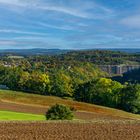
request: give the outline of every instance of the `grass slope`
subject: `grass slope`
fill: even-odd
[[[41,115],[36,115],[24,113],[20,113],[7,111],[0,111],[0,120],[45,120],[45,116]]]
[[[42,106],[46,107],[51,106],[57,103],[59,104],[63,104],[74,107],[78,110],[88,112],[92,112],[101,114],[105,115],[114,116],[125,118],[136,119],[140,120],[140,115],[137,115],[123,111],[106,107],[104,107],[96,105],[84,103],[74,101],[70,100],[63,99],[58,97],[48,96],[44,96],[32,94],[28,94],[26,93],[13,91],[7,90],[0,90],[0,100],[3,101],[12,102],[20,104],[28,104],[36,106]]]

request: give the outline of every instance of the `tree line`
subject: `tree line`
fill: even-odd
[[[74,98],[79,101],[96,104],[120,109],[130,112],[139,114],[140,112],[140,84],[136,84],[126,83],[123,85],[121,83],[114,81],[110,79],[105,78],[101,78],[99,79],[93,80],[89,82],[79,85],[79,86],[75,91]]]
[[[80,84],[84,83],[93,79],[97,77],[101,77],[104,76],[104,72],[103,72],[93,65],[88,63],[79,63],[74,65],[62,66],[59,68],[56,67],[46,72],[36,69],[27,69],[27,70],[22,67],[7,67],[1,66],[0,69],[0,83],[1,85],[5,85],[10,89],[15,90],[28,92],[40,94],[45,95],[53,95],[63,97],[73,97],[74,91],[75,88]]]

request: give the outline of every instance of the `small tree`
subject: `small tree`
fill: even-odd
[[[72,120],[74,116],[73,117],[73,113],[69,107],[62,105],[57,104],[53,106],[47,111],[46,115],[46,119],[49,120]]]

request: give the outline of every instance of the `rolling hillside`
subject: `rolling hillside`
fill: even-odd
[[[135,119],[140,120],[140,115],[137,115],[125,112],[120,110],[104,107],[90,104],[78,102],[66,99],[63,99],[58,97],[48,96],[44,96],[32,94],[29,94],[20,92],[5,90],[0,90],[0,110],[7,111],[23,112],[26,113],[37,114],[44,115],[48,108],[49,107],[57,103],[60,104],[64,104],[73,107],[77,110],[75,113],[75,118],[78,119],[85,120],[102,119],[109,120],[114,119],[118,120],[119,119]]]

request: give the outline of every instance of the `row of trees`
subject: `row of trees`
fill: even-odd
[[[140,84],[127,84],[123,85],[118,82],[110,80],[112,79],[100,78],[102,79],[97,79],[90,82],[85,83],[80,85],[79,86],[76,90],[74,96],[76,100],[85,102],[92,103],[105,106],[122,109],[123,110],[134,113],[140,113]]]
[[[51,71],[43,72],[40,70],[35,69],[30,70],[26,70],[21,67],[5,67],[1,66],[0,69],[0,84],[5,85],[9,88],[13,90],[17,90],[34,93],[45,95],[53,95],[62,97],[66,96],[67,97],[73,97],[74,91],[77,87],[78,85],[86,82],[98,77],[100,77],[104,75],[104,73],[99,70],[91,64],[87,63],[80,63],[76,65],[71,65],[59,68],[55,68],[50,70]]]
[[[0,68],[0,83],[7,86],[9,88],[13,90],[18,90],[31,92],[40,94],[44,94],[49,91],[49,82],[50,84],[49,76],[46,74],[42,74],[44,73],[34,71],[30,73],[19,68],[6,68],[2,67],[4,68]]]

